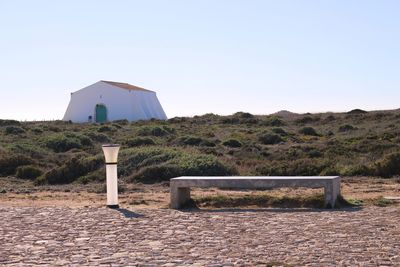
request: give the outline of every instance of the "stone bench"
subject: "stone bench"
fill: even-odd
[[[170,207],[173,209],[178,209],[190,199],[190,188],[193,187],[206,188],[210,187],[240,189],[269,189],[287,187],[324,188],[325,200],[326,207],[334,208],[337,197],[340,195],[340,177],[336,176],[312,176],[308,177],[304,176],[297,177],[293,176],[283,177],[274,177],[270,176],[262,177],[235,176],[229,177],[181,177],[170,179]]]

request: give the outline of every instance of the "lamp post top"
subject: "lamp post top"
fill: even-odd
[[[105,148],[110,147],[120,147],[120,145],[118,144],[105,144],[101,146]]]

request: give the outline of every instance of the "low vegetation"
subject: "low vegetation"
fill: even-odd
[[[122,180],[129,182],[153,183],[167,180],[172,177],[183,175],[327,175],[391,177],[400,175],[400,110],[368,112],[355,110],[347,113],[299,114],[284,112],[268,116],[258,116],[240,111],[230,116],[220,116],[213,114],[206,114],[202,116],[172,118],[167,121],[130,122],[120,121],[102,124],[75,124],[61,121],[39,122],[20,122],[12,120],[0,120],[0,177],[17,177],[21,179],[33,180],[37,184],[87,183],[104,180],[104,161],[101,149],[101,143],[118,143],[122,145],[120,156],[119,174]]]
[[[224,195],[206,196],[194,197],[193,202],[189,201],[186,205],[187,208],[205,207],[222,208],[249,207],[255,206],[256,207],[292,208],[296,207],[307,208],[325,208],[324,197],[323,193],[309,196],[292,197],[288,196],[274,196],[263,193],[261,194],[248,194],[240,196],[230,196]],[[346,200],[339,196],[334,207],[339,208],[352,207],[361,206],[357,203],[353,203]],[[383,203],[387,205],[387,202],[381,201]]]

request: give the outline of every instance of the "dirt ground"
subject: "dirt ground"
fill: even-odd
[[[59,186],[45,186],[37,187],[27,182],[15,179],[10,181],[0,177],[0,202],[2,206],[24,206],[43,207],[47,206],[74,207],[100,207],[104,206],[106,200],[105,187],[101,184],[94,184],[86,185],[74,184]],[[386,179],[361,177],[351,178],[342,178],[341,192],[344,198],[354,203],[360,203],[365,206],[380,205],[384,197],[400,197],[400,178]],[[149,185],[139,184],[121,184],[119,197],[120,205],[124,207],[143,208],[168,208],[169,200],[169,188],[167,183],[162,184]],[[219,195],[233,197],[238,197],[246,195],[264,195],[280,197],[284,196],[295,197],[311,196],[324,193],[322,189],[290,188],[285,188],[273,190],[255,191],[243,190],[239,191],[221,190],[215,188],[205,189],[200,189],[194,188],[192,192],[193,197],[215,196]],[[385,205],[398,205],[398,201],[384,202]]]
[[[362,203],[363,207],[349,207],[337,209],[293,208],[269,208],[242,206],[232,209],[203,206],[199,209],[181,211],[168,209],[169,197],[169,184],[145,185],[121,184],[120,209],[105,209],[106,195],[102,184],[35,187],[27,182],[0,179],[0,218],[7,218],[0,221],[0,266],[286,266],[400,266],[400,248],[399,235],[400,203],[381,201],[385,197],[400,197],[400,184],[398,179],[346,178],[342,182],[342,195],[349,201]],[[303,197],[321,194],[323,190],[285,189],[268,191],[233,191],[213,189],[202,190],[198,189],[193,190],[193,197],[220,196],[240,197],[251,194],[257,195]]]

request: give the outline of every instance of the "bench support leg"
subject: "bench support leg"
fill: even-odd
[[[170,207],[173,209],[180,209],[184,203],[185,204],[189,199],[190,201],[190,188],[187,188],[177,187],[172,184],[170,186]]]
[[[337,199],[340,194],[340,180],[334,180],[328,184],[324,187],[325,199],[325,206],[327,207],[334,208]]]

